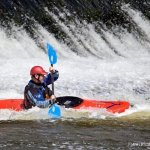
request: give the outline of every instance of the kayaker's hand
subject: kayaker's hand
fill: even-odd
[[[51,73],[55,73],[55,71],[54,67],[50,66],[49,71]]]
[[[54,95],[52,95],[50,99],[50,104],[52,104],[56,103],[56,96]]]

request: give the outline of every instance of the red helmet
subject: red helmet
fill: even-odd
[[[40,66],[36,66],[32,67],[30,71],[30,75],[34,75],[37,74],[42,75],[46,75],[48,73]]]

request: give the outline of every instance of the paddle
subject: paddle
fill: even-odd
[[[48,112],[49,117],[52,118],[60,118],[61,116],[61,111],[59,106],[55,104],[53,104],[50,108]],[[47,43],[48,55],[50,64],[51,64],[52,67],[54,63],[55,65],[57,62],[57,57],[56,53],[54,49],[51,45]],[[54,95],[54,79],[51,73],[52,81],[52,91]]]

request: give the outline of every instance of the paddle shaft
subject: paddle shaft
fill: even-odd
[[[51,73],[51,77],[52,85],[52,91],[54,95],[54,80],[53,73]],[[51,64],[51,67],[53,67],[53,64]]]

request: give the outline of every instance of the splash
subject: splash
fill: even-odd
[[[68,95],[91,99],[108,99],[125,100],[130,101],[133,105],[142,107],[135,107],[131,109],[125,115],[140,111],[147,111],[150,101],[150,62],[149,55],[150,57],[149,49],[150,47],[149,42],[150,40],[148,35],[149,29],[149,21],[145,18],[137,11],[127,7],[122,9],[128,12],[130,17],[132,18],[145,34],[146,40],[140,37],[138,39],[133,33],[129,33],[126,29],[122,32],[117,32],[117,27],[114,27],[114,30],[101,30],[101,33],[97,32],[96,23],[90,24],[85,21],[84,23],[76,20],[76,23],[72,22],[67,25],[63,22],[61,20],[64,14],[59,14],[59,17],[52,13],[48,13],[58,24],[61,29],[74,41],[77,51],[72,51],[71,46],[55,38],[53,34],[49,33],[47,29],[38,24],[37,23],[35,29],[39,42],[42,46],[40,47],[45,47],[45,52],[40,48],[37,45],[36,41],[24,30],[14,26],[14,33],[8,37],[6,33],[5,29],[1,28],[0,33],[0,68],[1,72],[0,77],[0,98],[22,98],[23,94],[24,88],[30,78],[29,73],[31,67],[35,65],[41,65],[48,70],[49,65],[46,47],[46,43],[49,42],[54,46],[58,54],[58,63],[54,66],[60,71],[60,77],[55,86],[56,96],[64,96]],[[86,116],[90,117],[100,116],[95,113]],[[10,115],[8,116],[4,113],[7,119],[11,116],[11,112],[6,112]],[[18,118],[20,114],[16,114],[14,118]],[[29,119],[32,116],[29,112]]]

